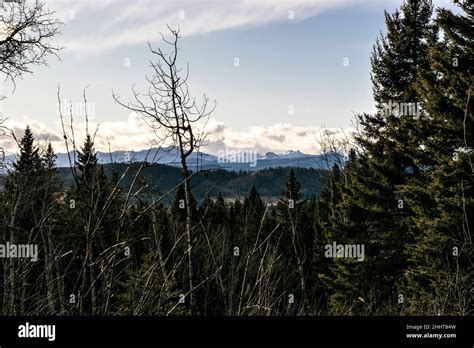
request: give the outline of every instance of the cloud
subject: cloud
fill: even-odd
[[[226,147],[230,149],[251,149],[263,154],[270,151],[282,153],[291,150],[298,150],[308,154],[321,153],[320,140],[326,133],[335,139],[342,139],[349,136],[355,130],[351,128],[345,129],[295,126],[288,123],[279,123],[268,126],[251,126],[242,131],[234,130],[218,120],[210,119],[204,128],[207,135],[204,146],[201,151],[212,154],[216,154]],[[92,135],[98,128],[95,140],[95,148],[99,151],[119,150],[136,151],[149,148],[154,146],[157,135],[139,115],[131,113],[125,121],[109,121],[98,124],[89,122],[89,131]],[[33,120],[18,121],[6,120],[3,125],[12,131],[18,139],[22,138],[26,125],[29,125],[42,148],[50,141],[56,152],[65,152],[66,150],[62,133],[58,130],[61,124],[57,124],[55,130],[41,122]],[[7,154],[12,154],[18,152],[18,148],[13,136],[0,136],[0,147],[4,148]],[[80,146],[86,134],[86,123],[75,123],[74,132],[77,145]],[[69,137],[72,133],[68,125],[66,127]]]
[[[234,28],[262,25],[277,21],[301,21],[318,14],[331,8],[362,3],[370,3],[370,0],[295,0],[289,1],[281,0],[265,1],[243,0],[224,1],[220,0],[205,1],[185,0],[168,1],[152,0],[141,0],[61,1],[48,1],[48,6],[56,11],[66,24],[63,44],[70,50],[96,53],[115,48],[123,45],[142,44],[148,40],[155,40],[159,38],[159,32],[165,33],[167,24],[174,27],[179,25],[183,36],[187,36]]]
[[[126,121],[103,122],[98,124],[93,122],[89,122],[89,133],[94,134],[97,128],[97,134],[95,140],[95,144],[96,150],[102,151],[115,150],[123,150],[142,149],[150,147],[154,138],[154,133],[141,117],[135,114],[130,114]],[[9,131],[7,135],[0,137],[0,146],[9,154],[16,153],[18,149],[15,139],[10,134],[14,134],[17,139],[21,138],[27,125],[31,128],[36,139],[42,148],[50,141],[56,152],[65,152],[66,148],[62,132],[57,130],[61,128],[60,123],[56,124],[55,130],[38,121],[30,120],[26,120],[21,122],[8,119],[3,124]],[[76,143],[79,147],[86,135],[86,125],[84,121],[80,123],[75,123],[73,129]],[[72,137],[72,132],[70,125],[66,124],[66,131],[70,140]]]
[[[281,153],[290,150],[298,150],[302,152],[312,154],[321,152],[321,140],[327,136],[343,141],[346,138],[350,138],[355,129],[351,128],[342,129],[336,128],[330,128],[294,126],[288,123],[279,123],[269,126],[250,126],[244,131],[235,131],[220,124],[221,133],[210,136],[209,146],[213,149],[219,147],[214,143],[219,143],[232,149],[251,149],[263,154],[270,151]]]
[[[0,133],[0,147],[4,150],[6,154],[11,154],[16,153],[18,149],[17,140],[19,141],[24,134],[24,130],[28,124],[34,132],[35,137],[41,144],[46,144],[49,142],[56,144],[62,140],[61,136],[56,132],[49,129],[46,125],[41,122],[32,120],[25,120],[24,122],[20,122],[7,119],[1,124],[3,132]]]

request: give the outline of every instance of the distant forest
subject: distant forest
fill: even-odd
[[[2,315],[433,315],[473,315],[474,143],[474,123],[472,90],[474,4],[470,1],[458,1],[458,14],[445,9],[434,9],[430,0],[407,0],[395,13],[385,13],[386,33],[375,41],[371,58],[373,93],[378,113],[357,115],[358,132],[343,164],[336,164],[329,170],[285,168],[238,174],[221,170],[194,172],[186,168],[186,157],[196,149],[198,138],[192,127],[193,122],[189,96],[179,94],[178,70],[172,65],[180,33],[170,29],[177,41],[171,41],[171,55],[153,49],[151,54],[163,63],[152,67],[159,78],[149,83],[169,82],[161,109],[145,107],[140,114],[154,119],[180,147],[182,168],[143,163],[98,165],[93,134],[82,139],[72,168],[56,168],[53,146],[41,147],[35,140],[35,130],[28,127],[18,143],[19,156],[4,178],[4,186],[0,193],[0,245],[38,245],[38,260],[1,256],[0,261],[0,306]],[[134,105],[115,98],[125,108],[140,112],[140,99]],[[195,119],[208,115],[205,102]],[[66,143],[72,138],[65,132]]]
[[[236,172],[219,169],[201,171],[190,180],[194,198],[199,202],[207,197],[214,198],[222,196],[226,201],[245,198],[253,187],[257,189],[263,200],[272,204],[280,198],[281,193],[291,169],[293,169],[295,176],[301,184],[301,192],[305,198],[320,195],[324,187],[328,172],[322,169],[278,167],[251,172],[247,171]],[[134,201],[150,202],[154,195],[163,195],[162,203],[166,206],[170,205],[175,195],[175,189],[181,182],[181,170],[173,166],[155,163],[151,164],[135,163],[128,164],[117,163],[113,164],[101,164],[105,174],[109,181],[115,176],[123,177],[119,184],[119,189],[126,192],[131,188],[134,193],[139,191],[134,197]],[[69,187],[74,184],[74,178],[69,167],[56,168],[62,187]],[[6,177],[0,175],[0,189],[4,187]]]
[[[245,198],[254,186],[257,189],[263,200],[274,202],[279,199],[291,169],[293,169],[295,176],[301,184],[300,190],[304,197],[319,196],[323,190],[326,178],[328,174],[326,170],[307,168],[290,168],[283,167],[259,170],[255,172],[241,171],[237,172],[220,169],[201,171],[190,180],[190,185],[193,191],[193,196],[199,203],[207,197],[216,198],[221,195],[226,201]],[[135,176],[138,183],[135,190],[142,189],[134,198],[138,201],[149,201],[153,195],[163,195],[163,202],[168,206],[172,201],[176,193],[166,194],[181,184],[181,169],[161,164],[147,164],[142,168],[143,163],[125,164],[118,164],[107,164],[103,165],[105,175],[110,179],[115,175],[124,176],[120,183],[119,188],[123,191],[133,190]],[[59,176],[63,185],[68,187],[74,183],[74,179],[69,168],[58,168]]]

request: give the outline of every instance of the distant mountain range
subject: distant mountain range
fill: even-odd
[[[223,152],[217,156],[201,152],[194,152],[188,157],[187,162],[189,168],[193,170],[200,169],[223,169],[229,171],[256,171],[269,168],[290,167],[322,169],[327,169],[333,166],[334,163],[343,161],[343,156],[339,154],[334,153],[315,155],[305,154],[299,151],[290,151],[280,154],[269,152],[263,155],[246,151],[238,152]],[[123,163],[137,163],[144,162],[161,164],[165,164],[171,166],[180,166],[178,149],[175,147],[167,147],[165,148],[136,151],[114,151],[110,153],[102,152],[97,152],[97,157],[100,164]],[[69,158],[67,153],[58,153],[56,161],[57,167],[70,167]],[[10,155],[5,158],[7,164],[12,164],[15,160],[17,155]],[[74,160],[73,152],[70,152],[71,159]]]
[[[232,199],[245,197],[254,185],[264,199],[274,200],[279,198],[286,182],[290,168],[295,168],[295,175],[301,183],[301,193],[306,197],[320,194],[325,182],[326,172],[335,162],[343,160],[342,154],[334,154],[310,155],[297,151],[289,151],[281,154],[270,152],[263,155],[248,152],[230,153],[222,153],[217,156],[204,153],[194,153],[188,157],[187,163],[190,170],[194,172],[198,169],[205,171],[191,180],[191,184],[195,198],[199,201],[207,195],[214,197],[221,194],[227,199]],[[182,181],[178,150],[172,146],[167,148],[146,150],[133,152],[117,151],[111,153],[97,152],[98,161],[104,168],[106,175],[110,178],[114,172],[120,176],[126,173],[120,187],[127,192],[132,184],[134,176],[145,162],[149,164],[141,170],[137,184],[132,191],[144,186],[148,187],[139,195],[144,199],[149,199],[152,194],[164,194]],[[66,188],[73,184],[68,155],[64,153],[58,153],[56,162],[61,180]],[[6,157],[7,166],[12,164],[16,160],[16,156],[12,155]],[[174,195],[170,195],[163,203],[168,204]],[[4,185],[0,177],[0,188]],[[74,162],[72,151],[69,155]]]

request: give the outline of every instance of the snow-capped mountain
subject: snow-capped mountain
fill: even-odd
[[[194,152],[187,158],[187,164],[191,170],[202,169],[224,169],[230,171],[254,171],[268,168],[287,167],[316,168],[328,169],[335,163],[342,160],[343,156],[339,154],[321,155],[315,155],[305,154],[299,151],[289,151],[279,154],[272,152],[268,152],[264,155],[258,154],[254,154],[250,157],[248,153],[241,152],[215,156],[210,154],[199,152]],[[133,151],[114,151],[110,153],[102,152],[97,152],[97,156],[99,164],[120,163],[128,163],[143,162],[165,164],[173,166],[180,166],[180,159],[177,147],[167,147],[162,149],[153,148],[149,150]],[[56,163],[57,167],[69,167],[71,162],[75,161],[74,152],[57,154]],[[7,165],[11,164],[16,159],[16,155],[10,155],[5,158]]]

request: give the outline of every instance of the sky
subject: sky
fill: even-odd
[[[73,109],[76,138],[85,137],[85,109],[88,113],[91,130],[97,126],[96,150],[136,150],[150,148],[154,135],[141,115],[131,113],[113,101],[112,90],[125,102],[130,101],[132,84],[139,90],[145,90],[146,75],[151,76],[150,59],[155,60],[147,45],[148,40],[153,47],[168,48],[161,40],[160,32],[166,35],[166,26],[179,27],[181,32],[179,65],[190,67],[189,90],[199,101],[204,92],[217,106],[205,128],[209,135],[207,145],[202,151],[214,154],[222,148],[255,150],[260,153],[296,150],[312,154],[322,151],[317,140],[323,129],[342,137],[353,131],[355,114],[374,111],[370,77],[370,54],[375,40],[384,30],[384,10],[391,12],[402,4],[402,0],[231,0],[206,1],[190,0],[86,0],[76,1],[50,0],[45,3],[63,22],[60,36],[54,38],[53,43],[64,48],[59,53],[60,61],[55,57],[48,58],[48,67],[34,67],[34,73],[17,82],[15,90],[10,83],[2,83],[0,92],[8,98],[0,103],[0,116],[7,120],[3,123],[19,137],[27,123],[41,143],[51,141],[56,152],[64,152],[64,146],[61,134],[57,93],[59,88],[64,112],[69,115],[69,107]],[[18,151],[12,138],[1,137],[0,144],[9,154]],[[452,8],[448,0],[438,0],[434,4]],[[82,99],[86,87],[87,105]]]

